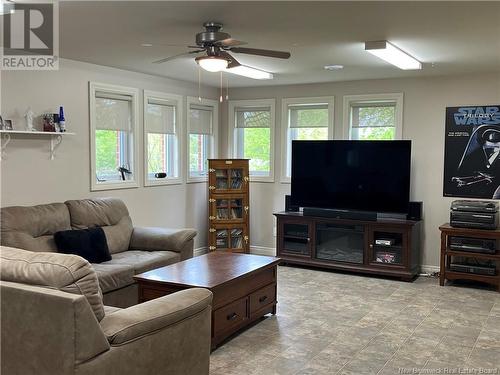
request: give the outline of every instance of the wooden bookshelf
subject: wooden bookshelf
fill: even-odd
[[[225,251],[243,253],[249,253],[249,159],[209,159],[209,190],[208,194],[209,232],[209,251]]]

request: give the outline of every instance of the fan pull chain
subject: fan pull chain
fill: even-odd
[[[222,104],[223,100],[223,79],[222,70],[220,73],[220,96],[219,100]]]
[[[198,66],[198,97],[199,102],[201,102],[202,101],[201,96],[201,68],[202,67]]]
[[[226,76],[226,94],[225,99],[228,100],[229,98],[229,89],[228,76]]]

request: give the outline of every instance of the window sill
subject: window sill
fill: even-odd
[[[206,177],[202,177],[200,178],[188,178],[186,182],[187,183],[191,184],[194,183],[208,183],[208,178]]]
[[[165,179],[154,180],[150,180],[146,179],[145,182],[144,186],[147,187],[161,186],[172,185],[178,185],[182,184],[182,180],[181,178],[169,179],[165,178]]]
[[[101,183],[97,182],[93,182],[91,187],[91,191],[99,191],[112,190],[125,189],[138,188],[139,186],[137,182],[135,181],[127,181],[123,182],[121,181],[117,181],[115,182],[103,182]]]
[[[250,176],[250,182],[259,182],[270,183],[274,183],[274,177],[270,176],[266,177],[260,176]]]

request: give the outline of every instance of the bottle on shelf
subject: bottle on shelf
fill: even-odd
[[[60,106],[59,109],[59,127],[61,132],[65,132],[66,130],[65,119],[63,106]]]

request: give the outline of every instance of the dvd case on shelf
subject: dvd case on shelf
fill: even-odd
[[[221,208],[217,209],[217,214],[216,218],[220,220],[225,220],[229,219],[229,213],[227,208],[225,208],[219,209]]]
[[[228,183],[227,178],[223,177],[225,178],[217,178],[216,185],[217,189],[227,189],[228,185]]]
[[[231,172],[231,188],[234,189],[241,189],[243,180],[242,177],[242,170],[240,169],[232,169]]]
[[[242,248],[243,244],[243,230],[239,228],[236,228],[231,230],[231,244],[233,248]]]

